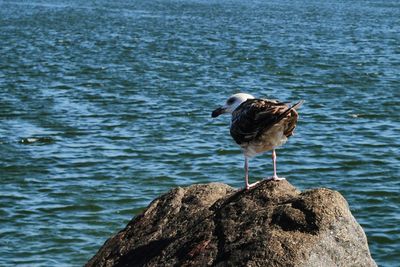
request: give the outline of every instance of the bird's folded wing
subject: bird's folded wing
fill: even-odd
[[[277,101],[260,99],[250,99],[241,104],[232,114],[232,121],[230,131],[231,135],[236,142],[236,143],[241,144],[245,142],[249,142],[255,139],[282,119],[282,115],[285,115],[289,108],[286,104]]]

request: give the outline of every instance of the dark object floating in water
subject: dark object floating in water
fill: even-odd
[[[52,138],[48,137],[29,137],[25,138],[22,138],[19,142],[19,143],[24,144],[49,144],[54,142],[56,141]]]

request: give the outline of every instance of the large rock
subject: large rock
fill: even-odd
[[[370,254],[365,234],[350,212],[346,201],[338,192],[327,189],[313,189],[302,193],[285,181],[265,181],[248,191],[236,191],[225,184],[217,183],[194,185],[184,188],[179,187],[154,200],[144,212],[135,218],[120,232],[108,240],[86,266],[259,266],[302,266],[307,267],[318,266],[322,267],[339,266],[377,266]]]

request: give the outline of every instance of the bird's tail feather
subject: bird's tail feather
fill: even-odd
[[[274,122],[268,121],[268,125],[269,125],[266,129],[264,125],[263,131],[258,131],[256,137],[259,137],[262,133],[270,128],[274,125],[278,123],[283,119],[293,110],[300,108],[301,106],[304,102],[304,100],[300,100],[300,101],[293,105],[276,118]]]
[[[304,102],[304,100],[300,100],[300,101],[293,105],[284,112],[277,118],[276,123],[280,121],[284,118],[285,118],[287,114],[289,114],[293,109],[295,110],[301,107]]]
[[[304,100],[301,100],[295,104],[290,108],[292,109],[297,109],[301,107],[304,102]]]

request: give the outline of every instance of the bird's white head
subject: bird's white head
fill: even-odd
[[[244,93],[238,93],[229,97],[226,102],[223,106],[219,107],[212,112],[212,116],[213,118],[217,117],[222,114],[227,113],[231,113],[244,102],[249,99],[254,99],[254,96]]]

